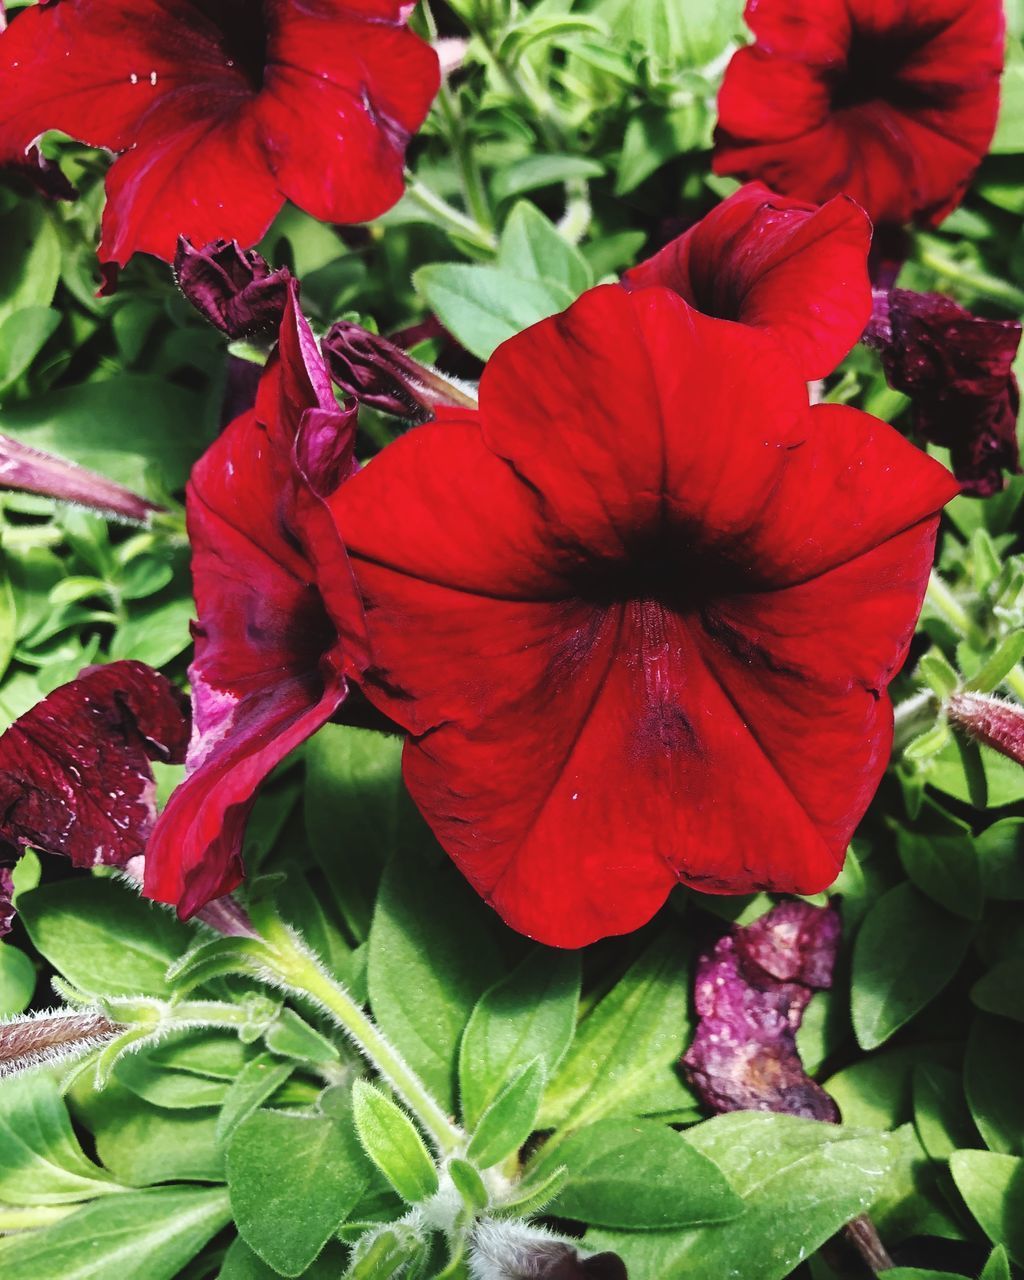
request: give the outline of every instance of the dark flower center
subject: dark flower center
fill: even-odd
[[[218,30],[228,66],[240,71],[254,91],[259,91],[263,86],[267,60],[268,24],[263,0],[197,0],[198,6]]]
[[[622,560],[600,562],[577,577],[575,592],[578,597],[600,608],[631,602],[652,602],[678,614],[685,614],[699,609],[717,596],[740,589],[740,576],[735,568],[719,556],[689,546],[683,535],[661,533],[638,539]]]
[[[908,109],[918,108],[935,103],[935,91],[907,81],[903,76],[909,62],[936,34],[935,29],[916,27],[912,30],[894,30],[884,33],[869,33],[854,31],[845,67],[832,84],[831,101],[834,110],[841,111],[879,102]]]

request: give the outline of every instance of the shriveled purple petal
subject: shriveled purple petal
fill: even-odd
[[[611,1252],[589,1255],[582,1254],[571,1244],[518,1222],[494,1222],[484,1221],[477,1226],[472,1243],[473,1257],[481,1274],[501,1276],[503,1280],[628,1280],[627,1268],[619,1256]]]
[[[86,470],[67,460],[27,446],[7,436],[0,436],[0,487],[33,493],[71,503],[135,522],[145,523],[154,513],[165,509],[106,478]]]
[[[718,1112],[744,1109],[777,1111],[836,1123],[840,1117],[834,1101],[805,1073],[796,1046],[796,1034],[814,990],[829,987],[840,933],[838,915],[830,908],[816,908],[801,902],[788,902],[779,905],[748,927],[736,927],[699,959],[695,985],[695,1002],[700,1024],[683,1061],[688,1078],[705,1103]]]
[[[960,691],[950,696],[945,705],[949,721],[979,741],[1024,766],[1024,706],[989,695],[968,691]]]
[[[6,172],[24,180],[31,187],[49,199],[77,200],[78,192],[56,163],[44,156],[37,146],[31,146],[19,160],[6,160],[3,166]]]
[[[1021,339],[1022,325],[1014,320],[994,320],[975,316],[946,296],[895,289],[887,294],[876,292],[872,320],[865,335],[865,342],[880,349],[889,384],[911,397],[914,431],[923,439],[950,449],[954,472],[968,493],[984,497],[1003,488],[1003,471],[1021,472],[1016,428],[1020,392],[1011,368]]]
[[[78,866],[121,865],[142,852],[156,817],[155,786],[149,761],[183,762],[188,741],[189,723],[186,700],[161,674],[139,662],[123,661],[86,669],[77,679],[59,688],[15,722],[0,738],[0,839],[17,848],[28,846],[68,856]]]
[[[10,863],[0,863],[0,939],[10,932],[15,914],[12,901],[14,889]]]
[[[417,362],[396,344],[351,322],[340,321],[333,325],[324,339],[323,348],[333,380],[345,394],[364,404],[395,416],[422,422],[431,418],[439,407],[475,408],[475,402],[457,387],[435,371]]]
[[[270,336],[280,325],[287,303],[290,272],[285,268],[274,269],[254,250],[243,250],[237,241],[218,240],[197,249],[183,235],[179,239],[174,264],[174,270],[178,286],[192,304],[207,320],[233,339],[265,332]]]

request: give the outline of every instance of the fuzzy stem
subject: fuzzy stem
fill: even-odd
[[[956,633],[964,638],[975,648],[983,648],[985,641],[984,636],[945,582],[933,570],[930,575],[925,600],[950,626]]]
[[[442,221],[451,231],[490,257],[497,252],[497,238],[476,220],[468,216],[447,201],[410,173],[407,177],[407,195],[423,209]]]
[[[262,934],[275,952],[275,974],[294,992],[308,996],[327,1011],[381,1076],[385,1078],[405,1102],[440,1152],[446,1155],[464,1149],[468,1136],[452,1122],[417,1075],[343,986],[331,978],[316,959],[286,926],[277,921],[265,921]]]
[[[22,1017],[0,1024],[0,1077],[16,1073],[53,1058],[83,1053],[116,1038],[123,1028],[100,1013],[90,1012],[68,1014],[56,1010],[46,1014]]]
[[[973,292],[1005,306],[1010,310],[1018,313],[1024,309],[1024,290],[998,278],[977,270],[944,255],[936,243],[921,249],[920,258],[922,264],[930,268],[951,283],[962,285]]]
[[[893,753],[898,756],[905,746],[934,722],[937,703],[934,695],[930,689],[925,689],[905,699],[894,706],[894,734]]]

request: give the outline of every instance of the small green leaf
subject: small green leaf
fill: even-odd
[[[437,1171],[430,1154],[418,1131],[404,1111],[374,1086],[358,1079],[353,1087],[352,1104],[356,1130],[366,1152],[396,1190],[409,1203],[419,1203],[436,1193],[439,1185]]]
[[[287,1081],[296,1069],[295,1064],[290,1062],[278,1062],[269,1054],[261,1054],[246,1064],[230,1087],[225,1097],[216,1128],[216,1137],[219,1142],[225,1142],[240,1124],[260,1107],[277,1089]]]
[[[921,1062],[913,1068],[913,1084],[914,1125],[921,1145],[933,1160],[944,1161],[958,1148],[970,1145],[976,1138],[961,1079],[960,1073],[931,1063]]]
[[[1009,1261],[1005,1248],[1001,1245],[997,1245],[993,1250],[978,1280],[1011,1280]]]
[[[1000,900],[1017,901],[1024,900],[1024,818],[1006,818],[993,824],[975,838],[975,850],[979,861],[984,891],[987,897]]]
[[[1020,1065],[1024,1058],[1024,1027],[1001,1018],[982,1015],[976,1018],[968,1036],[964,1070],[964,1086],[971,1113],[986,1145],[996,1153],[1024,1155],[1024,1092],[1020,1087]]]
[[[920,816],[924,830],[911,830],[901,827],[897,831],[897,844],[900,860],[906,873],[915,886],[940,906],[958,916],[971,920],[979,920],[984,902],[980,868],[970,831],[947,817],[934,806],[926,803]]]
[[[993,1243],[1004,1245],[1011,1261],[1024,1266],[1024,1160],[1007,1155],[975,1150],[961,1150],[950,1156],[950,1169],[957,1187],[971,1212]]]
[[[973,985],[970,998],[977,1007],[989,1013],[1024,1022],[1024,955],[1014,955],[998,963]]]
[[[94,1202],[42,1231],[27,1232],[0,1239],[0,1272],[14,1280],[95,1280],[172,1280],[182,1274],[187,1264],[231,1219],[223,1188],[161,1187]]]
[[[424,1242],[409,1228],[401,1223],[381,1229],[365,1237],[356,1246],[351,1267],[344,1273],[344,1280],[386,1280],[399,1274],[406,1267],[422,1258],[424,1251]],[[411,1274],[419,1275],[418,1270],[413,1266]]]
[[[39,201],[23,201],[0,215],[0,242],[6,247],[0,262],[0,323],[29,307],[49,307],[55,294],[60,272],[60,242],[54,220]]]
[[[601,176],[604,170],[601,163],[592,158],[572,155],[544,154],[529,156],[510,165],[496,173],[493,180],[493,190],[495,199],[500,201],[509,199],[524,192],[576,179],[587,179]]]
[[[575,298],[594,283],[589,265],[578,249],[567,241],[547,218],[530,201],[522,200],[513,207],[502,232],[497,261],[499,267],[523,277],[543,282],[552,281],[565,286]]]
[[[12,385],[31,365],[40,351],[59,326],[61,318],[60,312],[45,306],[23,308],[0,322],[0,394]]]
[[[232,1212],[241,1236],[260,1258],[285,1276],[299,1276],[309,1266],[361,1198],[372,1179],[372,1169],[356,1137],[350,1115],[347,1123],[341,1116],[307,1115],[261,1110],[252,1115],[237,1127],[228,1148],[227,1170]]]
[[[529,326],[568,307],[576,299],[573,291],[556,281],[527,278],[498,267],[463,264],[435,264],[422,267],[413,273],[413,282],[418,292],[443,323],[466,348],[485,361],[500,344]]]
[[[513,1075],[538,1055],[542,1058],[547,1076],[551,1077],[567,1051],[575,1031],[580,985],[580,963],[578,953],[554,951],[538,947],[514,970],[482,996],[473,1011],[461,1041],[459,1060],[460,1099],[463,1117],[468,1127],[475,1127],[482,1114]]]
[[[454,1184],[467,1206],[473,1211],[482,1212],[488,1207],[490,1198],[485,1185],[476,1167],[465,1160],[456,1157],[449,1161],[448,1170]]]
[[[314,1064],[336,1063],[341,1059],[338,1047],[292,1010],[284,1007],[265,1033],[263,1038],[267,1048],[275,1054]]]
[[[482,1168],[486,1169],[498,1164],[507,1156],[518,1150],[532,1132],[539,1108],[545,1082],[545,1068],[543,1060],[539,1056],[524,1067],[494,1099],[484,1112],[470,1140],[467,1155]]]
[[[911,885],[904,883],[893,888],[876,901],[864,920],[854,945],[851,1002],[852,1021],[859,1045],[867,1051],[878,1047],[933,999],[945,987],[959,967],[973,935],[973,925],[943,910],[918,893]]]
[[[934,648],[922,656],[918,668],[921,676],[940,700],[945,698],[958,688],[960,681],[959,674],[939,648]]]
[[[632,191],[663,165],[680,154],[710,147],[715,118],[705,102],[694,100],[676,109],[645,108],[630,117],[625,130],[614,194],[621,196]]]
[[[993,653],[974,676],[964,684],[966,689],[987,692],[994,691],[1024,655],[1024,630],[1017,630],[1003,639]]]
[[[29,957],[9,943],[0,943],[0,1017],[6,1017],[23,1012],[31,1002],[37,980],[36,970]]]
[[[653,1120],[603,1120],[579,1130],[557,1146],[557,1160],[566,1164],[570,1177],[553,1205],[553,1213],[599,1226],[643,1230],[674,1228],[733,1219],[743,1211],[743,1204],[715,1163],[689,1145],[684,1136]]]
[[[114,1073],[118,1081],[133,1093],[156,1106],[172,1110],[194,1110],[200,1108],[218,1107],[224,1101],[228,1087],[225,1082],[184,1072],[164,1069],[150,1063],[148,1054],[131,1054],[118,1061]]]

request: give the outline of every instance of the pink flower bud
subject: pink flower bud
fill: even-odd
[[[989,695],[967,691],[952,694],[945,704],[949,721],[972,737],[1024,766],[1024,706]]]

